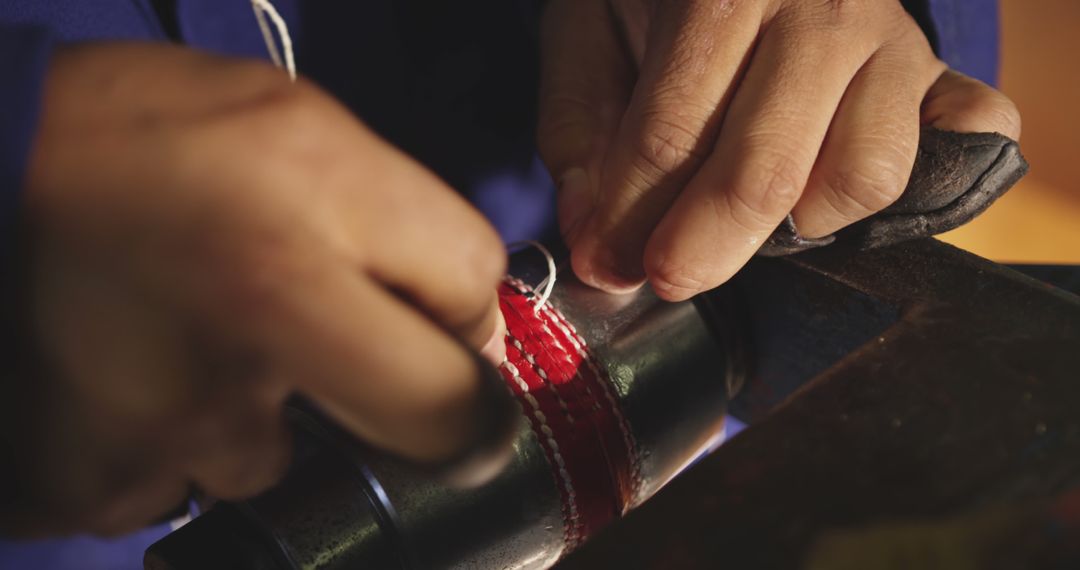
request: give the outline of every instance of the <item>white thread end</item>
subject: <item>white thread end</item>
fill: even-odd
[[[293,45],[290,33],[287,24],[270,0],[250,0],[262,35],[271,59],[275,66],[286,69],[291,81],[296,81],[297,75]],[[280,52],[277,43],[267,21],[267,16],[274,25],[280,38],[282,48]]]
[[[518,242],[513,242],[506,247],[511,250],[522,246],[530,246],[538,249],[545,258],[548,271],[548,275],[539,283],[533,289],[542,291],[538,297],[537,297],[533,312],[538,313],[541,309],[549,300],[555,286],[557,275],[557,268],[553,254],[541,242],[534,240],[525,240]]]

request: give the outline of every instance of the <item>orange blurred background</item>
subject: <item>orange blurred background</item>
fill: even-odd
[[[1001,0],[1002,62],[1000,87],[1019,107],[1023,121],[1021,149],[1031,165],[1031,171],[1015,188],[999,200],[982,216],[968,225],[941,236],[943,240],[995,261],[1038,263],[1080,263],[1080,0]]]

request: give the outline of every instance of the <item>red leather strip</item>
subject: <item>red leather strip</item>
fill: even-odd
[[[504,378],[520,401],[533,429],[543,446],[563,501],[564,530],[568,551],[620,514],[636,488],[637,458],[633,439],[619,409],[609,380],[592,360],[583,341],[561,315],[547,307],[537,310],[534,299],[520,282],[508,281],[499,289],[500,305],[507,324],[507,361],[502,368]]]

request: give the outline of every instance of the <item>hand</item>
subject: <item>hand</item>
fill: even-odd
[[[614,292],[635,288],[647,279],[659,295],[670,300],[684,299],[725,282],[747,261],[789,212],[803,236],[822,237],[886,207],[902,193],[913,165],[921,123],[957,131],[996,131],[1017,139],[1020,129],[1019,115],[1010,101],[988,86],[949,70],[935,57],[923,33],[896,0],[870,2],[782,0],[551,0],[543,24],[543,72],[539,134],[540,151],[559,185],[559,222],[577,275],[591,285]]]
[[[287,463],[290,444],[280,407],[290,393],[301,393],[350,430],[374,444],[419,461],[440,462],[475,442],[478,363],[466,348],[488,345],[500,320],[495,291],[506,261],[499,238],[482,217],[435,177],[378,138],[322,92],[262,64],[232,61],[163,45],[105,44],[65,50],[55,57],[47,82],[43,117],[28,176],[23,217],[29,229],[28,320],[44,365],[42,375],[12,380],[33,398],[8,402],[6,435],[16,449],[17,479],[25,486],[11,504],[0,509],[3,525],[21,532],[87,530],[111,533],[136,528],[181,502],[193,484],[216,498],[252,496],[278,479]]]

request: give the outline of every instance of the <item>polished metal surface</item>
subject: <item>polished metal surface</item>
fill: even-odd
[[[308,430],[330,445],[330,454],[295,470],[279,487],[234,509],[261,531],[267,543],[287,560],[281,567],[308,569],[401,568],[546,569],[567,553],[562,499],[552,467],[532,427],[523,422],[516,438],[511,462],[492,482],[466,490],[437,482],[430,473],[351,440],[333,428],[308,425]],[[619,408],[634,438],[639,483],[625,502],[628,510],[652,495],[721,431],[731,370],[724,350],[694,303],[665,303],[646,289],[628,295],[610,296],[580,284],[568,269],[561,272],[550,302],[564,313],[585,340],[596,364],[610,375]],[[514,254],[510,271],[528,283],[537,284],[546,276],[546,261],[534,249]],[[211,540],[197,530],[182,529],[167,539],[171,553],[200,548]],[[195,566],[172,564],[159,567],[181,569]]]
[[[637,442],[641,485],[626,507],[633,508],[651,496],[721,434],[726,406],[730,357],[691,302],[669,303],[658,299],[647,286],[626,295],[610,295],[583,285],[567,270],[562,270],[551,300],[577,328],[608,375],[618,396],[622,411]]]
[[[526,569],[547,568],[557,560],[563,551],[561,500],[545,456],[539,442],[527,424],[523,423],[514,447],[514,454],[509,465],[491,482],[474,489],[456,489],[437,483],[417,469],[385,456],[369,458],[371,471],[382,485],[397,515],[397,530],[402,538],[402,548],[411,553],[416,568],[489,568]]]
[[[370,495],[372,491],[343,458],[324,453],[289,478],[286,483],[255,499],[241,505],[253,520],[259,521],[276,539],[294,568],[306,570],[361,567],[382,568],[400,567],[402,560],[393,535],[386,532],[386,515]]]
[[[486,568],[529,569],[550,567],[563,552],[561,501],[540,444],[526,423],[520,425],[509,464],[491,481],[477,488],[458,488],[436,481],[427,470],[375,451],[333,429],[325,429],[309,416],[300,419],[301,427],[332,443],[335,453],[322,453],[276,489],[244,505],[277,541],[295,569],[324,570],[366,568]]]

